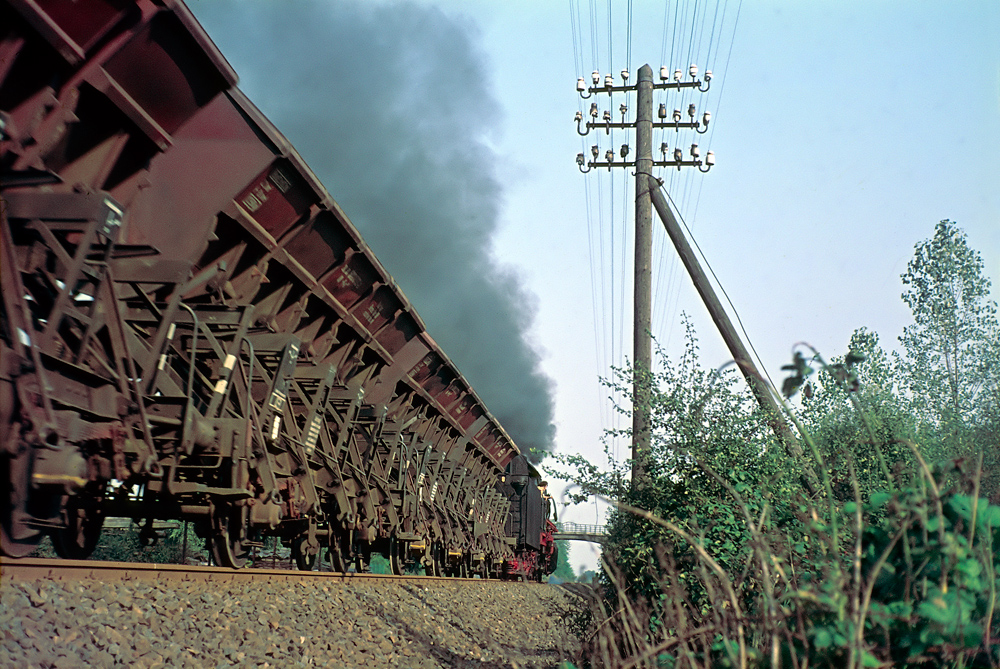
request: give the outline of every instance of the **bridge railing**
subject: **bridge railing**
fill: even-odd
[[[557,525],[557,534],[588,534],[606,536],[607,534],[605,525],[583,524],[571,522],[560,522],[555,524]]]

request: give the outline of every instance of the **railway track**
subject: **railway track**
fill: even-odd
[[[4,583],[47,580],[56,581],[94,580],[106,583],[117,583],[131,581],[154,582],[210,582],[218,584],[264,582],[273,583],[317,582],[321,581],[337,583],[367,581],[423,583],[437,582],[460,583],[465,582],[488,583],[505,583],[501,580],[464,579],[440,576],[383,574],[327,571],[304,571],[293,569],[252,568],[237,570],[225,567],[170,564],[113,562],[108,561],[37,558],[11,559],[0,556],[0,580]]]
[[[571,655],[578,645],[567,624],[579,604],[579,596],[560,587],[529,588],[519,583],[419,576],[395,576],[246,568],[241,570],[210,567],[38,559],[0,559],[0,667],[71,667],[94,666],[176,667],[229,666],[286,667],[306,666],[439,668],[461,666],[552,666]]]

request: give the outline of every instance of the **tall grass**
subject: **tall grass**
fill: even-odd
[[[840,456],[848,471],[837,479],[849,481],[850,492],[834,491],[831,473],[804,426],[796,424],[820,474],[823,491],[814,497],[768,493],[766,481],[748,482],[736,468],[720,474],[696,457],[692,458],[719,494],[688,500],[685,512],[668,518],[623,502],[607,500],[618,509],[618,535],[629,539],[604,551],[605,597],[594,600],[594,621],[585,637],[584,666],[665,668],[762,667],[801,669],[816,667],[1000,667],[997,560],[1000,543],[1000,508],[982,496],[983,454],[929,464],[917,443],[898,437],[890,446],[909,452],[911,465],[891,470],[867,416],[855,402],[866,444],[846,444]],[[875,448],[885,487],[864,492],[852,458],[855,447]],[[835,378],[851,382],[843,367],[832,370]]]

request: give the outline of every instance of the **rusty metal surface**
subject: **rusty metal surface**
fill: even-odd
[[[3,200],[5,367],[11,370],[0,389],[5,481],[11,492],[1,527],[5,552],[26,555],[43,534],[52,534],[60,555],[89,555],[106,516],[198,522],[223,563],[239,565],[261,536],[277,536],[308,556],[328,547],[347,562],[376,551],[457,573],[511,556],[502,530],[509,503],[495,483],[518,453],[515,443],[431,336],[412,305],[299,154],[236,86],[235,73],[183,4],[172,0],[88,0],[69,4],[39,0],[3,0],[0,11],[0,196]]]

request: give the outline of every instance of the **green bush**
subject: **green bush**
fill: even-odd
[[[701,448],[689,443],[687,476],[660,474],[651,487],[627,490],[611,519],[605,561],[607,597],[588,651],[592,664],[679,667],[967,667],[1000,665],[997,561],[1000,538],[1000,508],[982,494],[982,457],[957,457],[929,466],[916,443],[893,431],[878,433],[870,416],[861,411],[852,443],[840,431],[836,440],[817,441],[799,420],[799,430],[819,464],[825,494],[810,497],[786,478],[782,486],[769,485],[763,475],[773,475],[766,446],[756,459],[739,464],[721,457],[709,434]],[[849,393],[859,391],[856,366],[863,358],[853,353],[843,362],[828,365],[815,355],[809,360]],[[838,447],[846,472],[831,472],[822,453]],[[856,453],[869,453],[874,463],[865,477],[858,476]],[[889,470],[886,447],[909,453]],[[699,455],[705,453],[730,468],[720,473]],[[790,371],[808,379],[801,356]],[[737,421],[750,418],[731,413],[723,434]]]
[[[769,417],[758,410],[730,370],[704,370],[698,365],[697,342],[689,324],[686,350],[676,364],[664,358],[659,372],[637,372],[649,387],[652,440],[645,477],[630,483],[631,462],[613,462],[603,470],[579,456],[559,457],[563,477],[578,485],[577,499],[600,494],[614,505],[602,567],[606,596],[596,613],[585,660],[592,666],[665,667],[1000,667],[997,603],[997,548],[1000,532],[1000,330],[981,260],[952,221],[941,221],[932,239],[919,243],[902,279],[915,322],[904,331],[900,353],[883,352],[876,334],[863,329],[854,332],[848,354],[827,364],[809,345],[797,345],[782,388],[786,398],[801,392],[798,408],[783,406],[804,448],[787,450],[769,433]],[[615,370],[607,384],[618,397],[632,397],[633,369]]]

